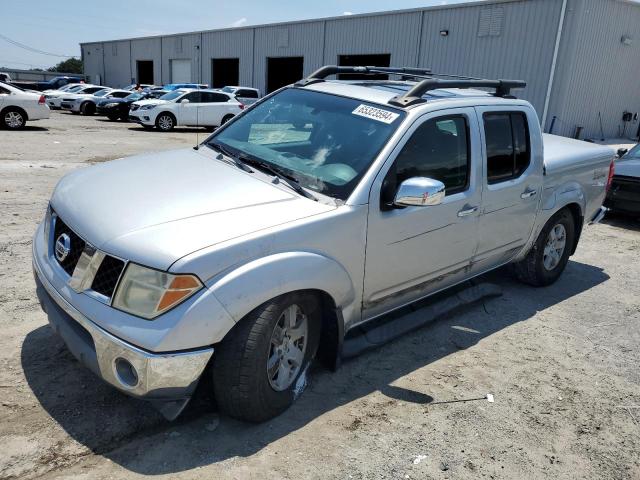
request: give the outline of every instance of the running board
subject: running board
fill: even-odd
[[[444,297],[438,296],[438,298],[423,306],[424,301],[420,301],[420,308],[410,311],[404,315],[400,316],[390,314],[355,328],[347,333],[342,350],[342,358],[352,358],[364,352],[381,346],[407,333],[422,327],[463,306],[471,304],[487,298],[502,296],[502,289],[497,285],[489,283],[481,283],[469,287],[457,290]]]

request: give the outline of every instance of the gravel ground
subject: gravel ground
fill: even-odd
[[[117,393],[78,364],[50,329],[36,299],[31,270],[30,240],[57,179],[72,169],[136,153],[190,146],[196,141],[196,130],[186,129],[167,134],[145,131],[133,125],[56,113],[49,120],[32,123],[24,132],[0,131],[0,358],[0,478],[92,479],[156,477],[163,478],[325,478],[348,479],[395,478],[546,478],[639,479],[640,471],[640,222],[634,218],[609,217],[603,224],[586,229],[577,252],[560,281],[552,287],[537,290],[517,283],[503,270],[484,277],[502,287],[504,296],[464,308],[398,340],[345,363],[337,373],[316,369],[302,398],[284,415],[261,425],[244,424],[216,414],[205,387],[179,420],[169,424],[146,404]],[[496,398],[493,404],[482,398],[489,392]]]

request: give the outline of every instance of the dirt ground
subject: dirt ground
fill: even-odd
[[[0,478],[90,479],[171,478],[243,479],[247,478],[410,479],[544,478],[640,479],[640,221],[616,216],[585,230],[581,243],[561,280],[551,288],[535,289],[517,283],[503,270],[484,278],[503,287],[503,296],[464,308],[392,343],[345,363],[337,373],[316,369],[304,394],[288,412],[262,425],[245,424],[216,414],[204,389],[177,422],[168,423],[146,404],[116,392],[78,364],[50,328],[36,298],[31,269],[31,238],[57,180],[70,170],[140,152],[190,146],[197,140],[195,130],[186,129],[167,134],[146,131],[132,125],[53,112],[50,120],[35,122],[23,132],[0,131],[0,451]],[[495,397],[493,404],[482,398],[489,392]]]

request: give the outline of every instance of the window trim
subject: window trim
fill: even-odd
[[[467,156],[465,185],[452,189],[445,189],[445,198],[451,196],[469,191],[471,184],[471,166],[472,162],[470,121],[468,115],[464,113],[452,113],[439,116],[433,116],[422,121],[413,131],[407,140],[403,144],[386,174],[385,179],[392,171],[397,175],[396,166],[403,151],[421,127],[428,122],[434,121],[434,122],[451,119],[460,118],[464,120],[466,136],[465,134]],[[399,187],[399,185],[396,180],[396,187]]]
[[[522,177],[529,169],[532,162],[531,139],[529,123],[527,112],[522,110],[493,110],[483,112],[482,117],[482,125],[484,142],[486,173],[486,182],[488,186],[499,185],[503,183],[516,180]],[[511,128],[512,156],[513,163],[512,166],[512,175],[492,182],[489,177],[489,155],[487,142],[486,127],[485,122],[487,116],[508,115]],[[513,115],[521,115],[524,119],[526,141],[528,156],[528,162],[525,168],[517,175],[515,175],[516,163],[516,145],[513,124]]]

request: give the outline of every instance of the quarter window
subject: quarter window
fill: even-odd
[[[459,115],[437,118],[426,121],[415,131],[398,156],[391,174],[395,168],[395,180],[387,178],[387,188],[391,187],[394,192],[403,180],[414,177],[427,177],[443,182],[448,196],[468,189],[470,160],[469,145],[469,130],[466,117]]]
[[[488,184],[495,184],[519,177],[528,168],[530,161],[530,144],[527,120],[524,113],[499,112],[501,113],[489,113],[484,115],[484,122],[487,158],[487,178]]]

